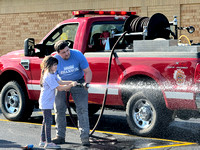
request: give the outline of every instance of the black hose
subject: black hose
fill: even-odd
[[[112,57],[114,53],[114,50],[119,41],[120,41],[127,32],[126,30],[118,39],[112,48],[109,60],[107,75],[106,85],[108,85],[109,84],[110,76],[111,65],[112,61]],[[104,97],[101,110],[100,114],[96,123],[94,127],[89,135],[89,136],[93,136],[92,135],[96,129],[99,123],[104,111],[105,105],[106,102],[108,89],[107,86],[106,87],[106,91],[105,89]]]
[[[105,105],[106,102],[108,89],[106,85],[106,89],[104,95],[101,111],[97,121],[94,127],[89,135],[89,136],[94,138],[103,139],[110,142],[116,141],[116,139],[110,139],[96,136],[92,135],[95,131],[99,123],[104,111]],[[107,75],[106,84],[107,85],[109,84],[110,76],[111,65],[112,61],[112,57],[114,53],[114,50],[119,41],[122,39],[127,32],[126,30],[118,39],[112,48],[109,60]],[[75,122],[73,118],[72,119],[72,115],[69,102],[69,97],[70,93],[68,91],[67,94],[67,106],[70,117],[71,120],[74,126],[78,129],[78,127]]]
[[[70,92],[67,92],[67,102],[66,100],[67,107],[69,114],[71,120],[73,125],[78,129],[78,127],[75,122],[73,118],[72,117],[72,113],[71,112],[69,100],[70,94]]]

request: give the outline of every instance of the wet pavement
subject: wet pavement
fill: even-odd
[[[178,120],[174,121],[166,131],[166,134],[161,137],[157,138],[149,137],[142,137],[133,135],[127,125],[126,120],[123,114],[116,111],[106,111],[97,129],[93,135],[98,137],[90,137],[91,146],[87,147],[81,145],[79,134],[78,130],[74,127],[70,121],[69,116],[67,116],[68,124],[66,138],[66,143],[61,145],[62,150],[122,150],[142,150],[146,149],[151,150],[157,149],[162,150],[196,150],[200,149],[199,143],[199,131],[200,127],[199,120],[194,120],[184,121]],[[35,111],[31,119],[27,122],[15,122],[7,121],[0,112],[0,124],[1,128],[0,133],[0,149],[21,149],[21,147],[30,144],[34,144],[34,150],[38,150],[43,149],[38,147],[42,119],[42,115],[40,111]],[[90,118],[91,126],[94,126],[98,115],[93,116],[95,117]],[[56,136],[55,135],[55,125],[52,125],[52,137]],[[74,115],[75,120],[77,115]]]

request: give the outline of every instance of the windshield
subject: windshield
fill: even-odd
[[[55,43],[59,40],[69,40],[73,42],[74,42],[78,26],[78,23],[73,23],[75,24],[66,24],[60,27],[53,32],[47,39],[44,44],[46,43],[46,45],[54,45],[54,43]]]

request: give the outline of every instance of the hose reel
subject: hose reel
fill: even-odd
[[[169,22],[165,15],[164,15],[160,13],[155,13],[151,18],[145,17],[140,17],[136,15],[133,15],[128,18],[127,19],[124,24],[124,31],[127,31],[127,33],[139,32],[143,32],[144,28],[147,27],[147,35],[146,39],[153,39],[160,38],[169,39],[170,33],[171,33],[170,26]]]

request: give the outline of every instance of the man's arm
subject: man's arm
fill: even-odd
[[[64,85],[60,85],[55,88],[59,91],[69,91],[71,87],[78,85],[77,84],[77,82],[75,81],[73,82],[72,82],[68,84]]]
[[[74,81],[68,81],[60,80],[57,82],[61,85],[65,85],[70,84]]]
[[[91,67],[87,67],[89,68],[83,69],[85,76],[85,83],[90,83],[92,79],[92,72],[90,68]]]

